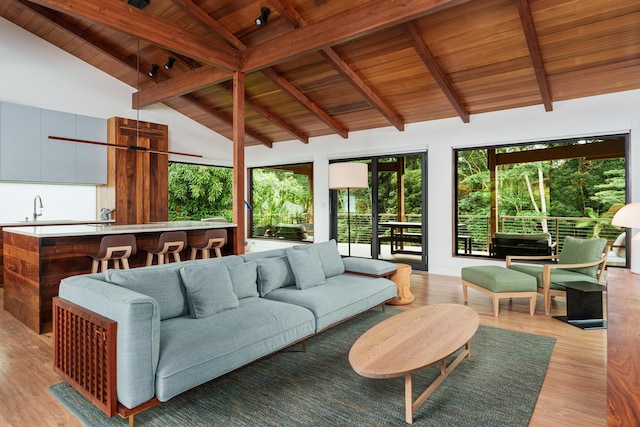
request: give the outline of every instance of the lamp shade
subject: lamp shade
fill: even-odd
[[[329,189],[344,189],[348,188],[352,189],[357,188],[368,188],[368,166],[366,163],[350,162],[343,162],[339,163],[333,163],[329,165]]]
[[[635,202],[626,205],[617,211],[612,220],[612,225],[624,227],[629,228],[640,228],[640,202]]]

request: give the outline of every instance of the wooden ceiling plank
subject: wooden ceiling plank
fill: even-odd
[[[135,70],[137,69],[137,63],[136,59],[122,54],[110,45],[96,38],[72,25],[62,17],[65,15],[52,10],[25,0],[17,0],[22,5],[57,27],[62,30],[74,36],[83,40],[89,45],[122,64]],[[142,73],[151,80],[156,80],[153,78],[149,78],[147,73],[149,69],[141,69]]]
[[[414,22],[409,22],[404,25],[405,31],[409,37],[414,48],[430,72],[432,76],[460,117],[464,123],[469,123],[470,119],[470,115],[446,74],[445,74],[420,34]]]
[[[213,116],[227,124],[233,128],[233,118],[229,115],[221,111],[206,105],[194,97],[190,95],[184,95],[180,98],[187,102],[199,109]],[[256,139],[258,141],[262,144],[269,148],[273,148],[273,142],[263,136],[251,131],[247,129],[246,134],[252,138]]]
[[[306,22],[293,6],[286,0],[268,0],[272,7],[278,11],[282,16],[296,28],[306,26]]]
[[[312,101],[291,83],[271,68],[267,68],[262,70],[263,73],[274,81],[295,98],[337,133],[344,138],[348,138],[348,130],[325,112]]]
[[[232,79],[232,74],[225,70],[208,66],[203,66],[173,78],[161,82],[156,85],[145,88],[132,95],[132,105],[133,109],[146,107],[156,103],[193,92],[197,90]]]
[[[377,31],[415,19],[457,5],[468,2],[470,0],[401,0],[390,2],[386,0],[373,0],[343,13],[300,28],[296,30],[270,39],[250,47],[245,51],[246,55],[245,62],[241,69],[246,73],[262,69],[297,56],[370,34]]]
[[[307,135],[299,129],[290,124],[276,113],[258,102],[252,100],[248,94],[245,99],[245,104],[264,117],[276,125],[304,143],[308,145],[308,135]],[[233,94],[233,88],[226,84],[222,84],[221,87],[231,94]]]
[[[222,37],[235,48],[239,50],[243,50],[247,48],[243,43],[224,27],[220,22],[213,18],[205,11],[191,0],[173,0],[173,2],[184,8],[192,15],[198,19],[212,30]]]
[[[323,56],[368,100],[374,108],[378,109],[387,120],[400,131],[404,131],[404,121],[360,78],[339,56],[332,48],[324,48],[322,51]]]
[[[146,40],[160,47],[177,52],[186,56],[193,57],[206,63],[236,71],[239,67],[239,55],[238,51],[228,46],[193,33],[173,23],[147,13],[129,5],[123,1],[101,0],[88,1],[84,0],[33,0],[33,2],[74,16],[81,17],[117,30],[138,38]]]
[[[525,36],[540,92],[545,109],[548,113],[553,110],[552,99],[542,56],[529,2],[529,0],[518,0],[518,10],[522,26]]]

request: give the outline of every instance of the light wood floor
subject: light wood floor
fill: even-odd
[[[491,299],[470,289],[468,305],[479,312],[481,324],[496,327],[555,337],[557,341],[530,426],[584,426],[593,427],[606,426],[606,330],[585,331],[544,315],[541,296],[538,297],[538,308],[535,316],[530,316],[528,298],[501,301],[500,315],[497,319],[493,316]],[[38,336],[28,329],[4,310],[0,309],[0,426],[78,426],[82,425],[46,390],[48,386],[62,381],[52,370],[52,340],[50,334]],[[415,272],[412,276],[412,292],[417,298],[411,305],[396,307],[408,309],[426,304],[445,303],[463,303],[460,278]],[[552,315],[565,314],[564,298],[557,298],[552,304]],[[0,304],[4,298],[0,288]]]

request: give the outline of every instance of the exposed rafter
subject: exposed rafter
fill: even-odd
[[[337,133],[344,138],[348,138],[348,130],[331,117],[323,110],[314,103],[305,95],[288,81],[271,68],[268,68],[261,71],[270,78],[300,102],[323,121]]]
[[[336,16],[332,16],[316,23],[299,28],[295,31],[284,34],[247,48],[246,53],[246,61],[242,66],[242,70],[246,73],[256,71],[294,57],[344,42],[396,25],[457,5],[468,2],[469,0],[400,0],[391,2],[387,0],[375,0],[364,3]]]
[[[227,124],[233,127],[233,117],[230,115],[214,108],[208,106],[204,104],[191,95],[185,95],[180,98],[185,101],[186,101],[195,107],[213,116]],[[269,148],[272,148],[273,142],[262,136],[250,130],[246,130],[246,134],[252,138],[258,141]]]
[[[432,76],[456,111],[464,123],[469,123],[470,119],[469,113],[464,106],[458,94],[453,87],[450,81],[445,74],[420,34],[414,22],[409,22],[404,25],[405,31],[409,37],[414,48],[430,72]]]
[[[247,93],[245,99],[245,104],[269,120],[276,125],[304,143],[308,143],[308,135],[305,134],[293,125],[289,123],[278,115],[270,110],[270,109],[251,99]],[[221,86],[231,94],[233,94],[233,87],[228,84],[222,84]]]
[[[196,58],[202,62],[232,70],[238,70],[239,55],[237,50],[191,32],[171,22],[146,13],[121,1],[113,1],[96,3],[83,0],[32,0],[34,2],[77,17],[85,18],[141,39],[149,41],[163,48]],[[136,22],[135,26],[130,24],[132,20]]]
[[[272,7],[278,11],[284,18],[294,26],[294,28],[298,28],[306,25],[306,22],[293,6],[286,0],[268,0]]]
[[[541,96],[546,111],[553,111],[552,99],[543,60],[533,19],[529,3],[529,0],[518,0],[518,9],[523,30],[525,34],[526,40]]]
[[[373,107],[377,109],[400,131],[404,131],[404,122],[378,95],[351,69],[339,56],[332,48],[324,48],[322,51],[323,56],[364,96],[372,105]]]

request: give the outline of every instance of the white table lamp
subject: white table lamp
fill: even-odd
[[[333,163],[329,165],[329,189],[335,190],[342,189],[347,189],[347,203],[348,225],[348,255],[351,256],[350,245],[351,241],[350,230],[350,189],[361,188],[368,188],[368,164],[355,162],[342,162],[340,163]]]

